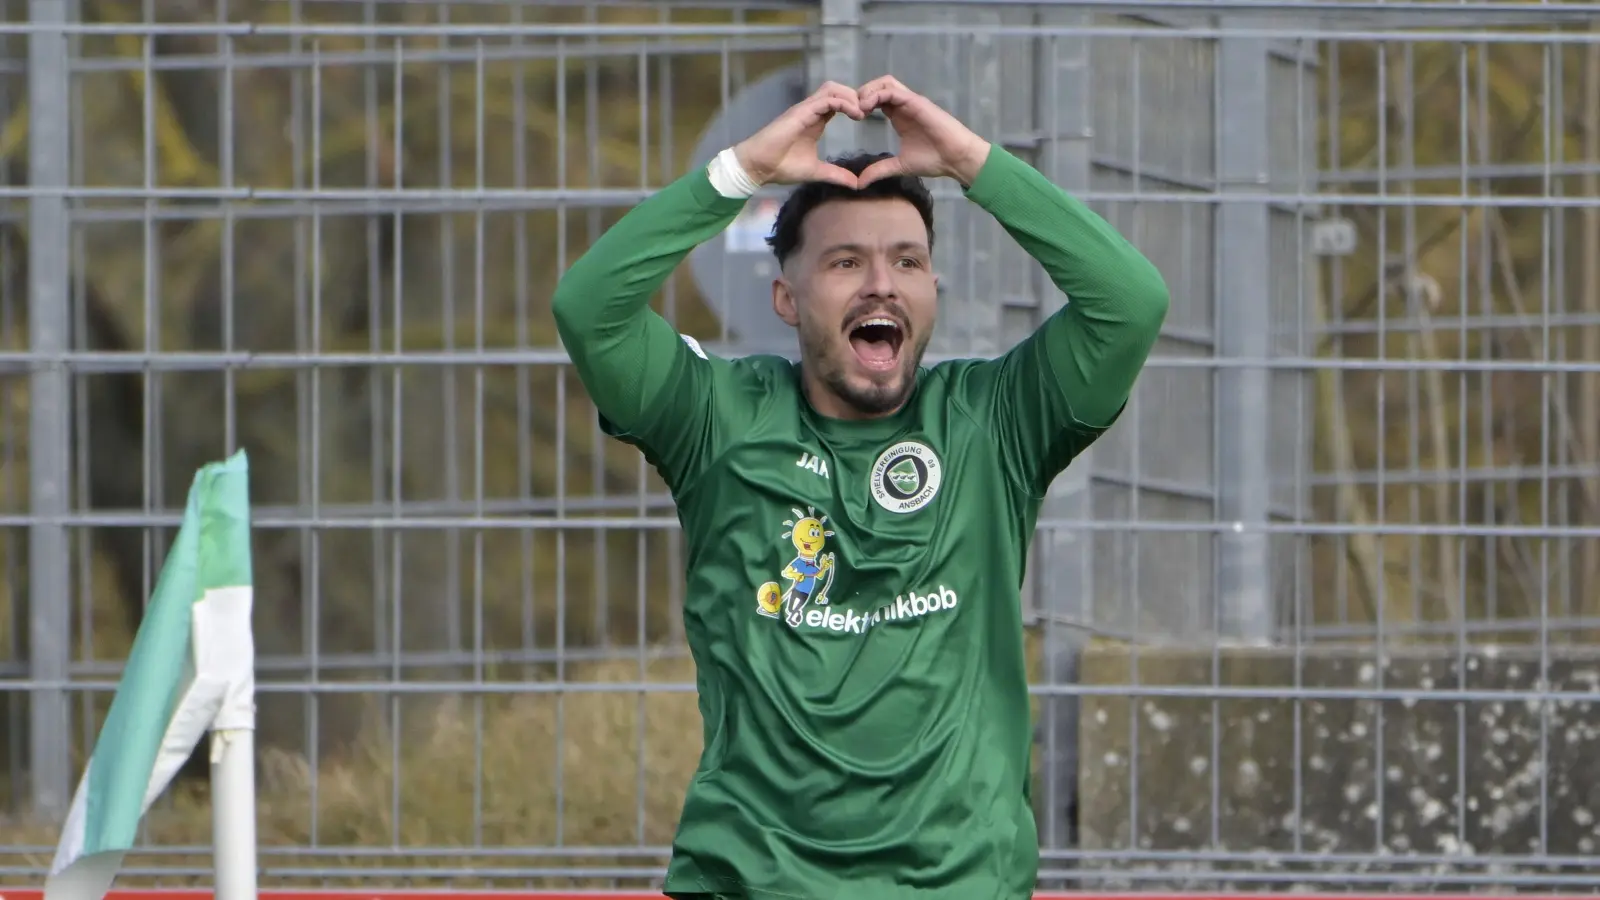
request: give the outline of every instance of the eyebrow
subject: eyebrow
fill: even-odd
[[[871,252],[863,245],[851,243],[844,243],[829,246],[822,251],[821,256],[825,257],[840,253],[847,252],[865,256]],[[926,244],[921,242],[907,240],[890,245],[889,250],[898,252],[913,251],[925,254],[928,252]]]

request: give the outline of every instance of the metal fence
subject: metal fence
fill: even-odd
[[[0,884],[36,879],[161,561],[194,468],[240,446],[251,453],[257,520],[263,874],[270,884],[648,885],[660,870],[700,737],[680,615],[680,541],[669,498],[637,454],[604,437],[555,337],[547,300],[560,271],[630,204],[740,135],[717,131],[717,112],[762,78],[856,82],[890,70],[1094,205],[1149,253],[1173,287],[1173,312],[1128,415],[1057,483],[1039,530],[1026,597],[1039,717],[1039,811],[1048,885],[1094,889],[1349,886],[1592,888],[1600,798],[1600,660],[1600,199],[1600,4],[1090,0],[1057,2],[403,2],[399,0],[0,0],[0,337],[0,722]],[[1001,352],[1062,301],[988,217],[941,188],[942,356]],[[154,812],[128,879],[180,881],[205,871],[204,784],[186,782]],[[679,328],[733,353],[758,346],[712,287],[684,272],[660,300]],[[882,122],[831,130],[831,148],[887,147]]]

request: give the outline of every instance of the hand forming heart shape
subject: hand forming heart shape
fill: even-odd
[[[811,181],[827,181],[857,190],[881,179],[903,175],[953,178],[969,186],[988,156],[990,144],[923,95],[916,94],[892,76],[885,75],[855,90],[831,81],[734,148],[736,159],[757,184],[790,184]],[[899,139],[899,153],[868,166],[859,176],[820,158],[818,146],[825,127],[835,115],[842,114],[859,121],[878,110],[889,120]]]

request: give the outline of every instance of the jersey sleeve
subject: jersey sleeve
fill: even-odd
[[[694,339],[681,334],[649,305],[650,299],[692,249],[721,232],[745,206],[745,198],[726,198],[715,189],[702,167],[671,183],[629,211],[574,263],[558,284],[552,302],[558,333],[597,410],[605,432],[639,448],[674,491],[680,490],[717,452],[722,427],[716,387],[728,370],[727,362],[705,353]]]
[[[994,147],[983,169],[966,191],[968,198],[990,213],[1040,265],[1069,302],[1014,348],[984,365],[986,377],[972,380],[991,395],[982,399],[1012,478],[1033,496],[1042,496],[1055,476],[1115,422],[1122,412],[1159,333],[1169,307],[1169,291],[1157,268],[1100,216],[1003,148]]]

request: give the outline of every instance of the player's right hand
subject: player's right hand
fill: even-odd
[[[790,108],[762,129],[733,148],[735,156],[750,178],[759,184],[791,184],[809,181],[829,181],[852,189],[857,187],[856,176],[843,168],[824,162],[819,156],[818,145],[826,125],[835,115],[842,113],[857,121],[864,118],[856,90],[834,82],[827,82],[814,94]]]

